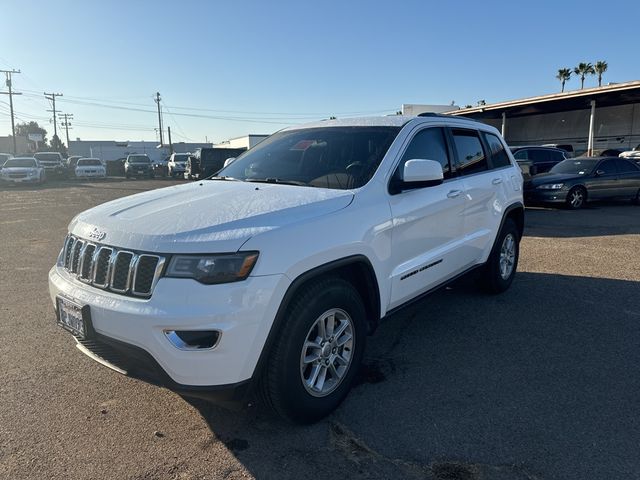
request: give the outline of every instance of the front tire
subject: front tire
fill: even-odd
[[[519,231],[513,219],[507,218],[504,223],[497,238],[488,260],[481,274],[481,287],[489,293],[496,294],[506,291],[512,283],[516,273],[519,256]]]
[[[366,338],[366,313],[362,299],[351,283],[339,278],[332,277],[316,281],[303,288],[286,311],[278,338],[271,351],[262,380],[262,395],[274,411],[284,418],[297,423],[312,423],[331,413],[341,403],[348,393],[363,357]]]
[[[587,198],[587,194],[586,190],[582,187],[573,187],[569,192],[567,196],[566,203],[567,207],[571,209],[579,209],[583,207],[586,203]]]

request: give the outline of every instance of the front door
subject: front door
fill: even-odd
[[[393,175],[401,177],[404,164],[409,159],[426,159],[438,161],[443,166],[444,182],[440,185],[409,190],[388,195],[393,221],[392,245],[391,254],[393,268],[391,274],[391,296],[389,308],[394,308],[435,286],[446,278],[456,275],[462,270],[461,259],[458,252],[464,240],[463,215],[465,204],[464,186],[462,180],[456,177],[452,170],[449,150],[443,128],[431,127],[416,131],[410,140]]]

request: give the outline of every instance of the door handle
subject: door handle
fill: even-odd
[[[461,190],[452,190],[447,193],[447,197],[450,198],[455,198],[459,196],[462,192]]]
[[[501,184],[503,180],[501,179],[503,178],[495,178],[492,180],[492,184],[495,185]]]

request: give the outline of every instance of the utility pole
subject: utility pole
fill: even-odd
[[[44,92],[44,97],[51,101],[52,101],[52,110],[46,110],[49,112],[53,112],[54,133],[54,137],[57,137],[57,124],[56,113],[55,98],[59,96],[63,96],[63,94],[59,93],[48,93]]]
[[[168,139],[169,143],[170,153],[171,155],[173,153],[173,149],[171,137],[171,133],[170,126],[167,127],[168,131]]]
[[[21,73],[20,70],[11,69],[13,70],[0,70],[0,72],[5,73],[6,77],[6,84],[9,90],[8,92],[0,92],[0,93],[9,95],[10,110],[11,118],[12,133],[13,147],[13,151],[14,155],[17,153],[14,118],[13,101],[13,95],[21,95],[21,93],[16,93],[12,91],[12,81],[11,76],[15,73]]]
[[[61,113],[59,113],[59,117],[64,119],[64,121],[60,125],[64,126],[66,131],[67,149],[69,149],[70,145],[69,144],[69,135],[68,131],[72,124],[68,121],[73,118],[73,114]]]
[[[161,147],[163,144],[163,134],[162,127],[161,108],[160,104],[161,98],[160,93],[156,91],[156,95],[155,102],[157,103],[158,113],[159,130],[160,142]]]

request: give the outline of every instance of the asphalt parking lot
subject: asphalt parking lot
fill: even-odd
[[[500,297],[480,294],[465,280],[409,307],[382,324],[368,344],[365,364],[358,385],[337,412],[314,426],[289,426],[269,416],[257,403],[238,413],[184,400],[174,393],[121,376],[80,354],[69,334],[56,326],[47,286],[47,273],[57,257],[69,220],[78,212],[108,200],[173,183],[167,180],[66,182],[40,187],[0,188],[0,479],[75,479],[336,478],[467,480],[537,479],[625,479],[640,478],[640,207],[624,204],[599,204],[580,211],[528,209],[518,274],[511,289]]]

